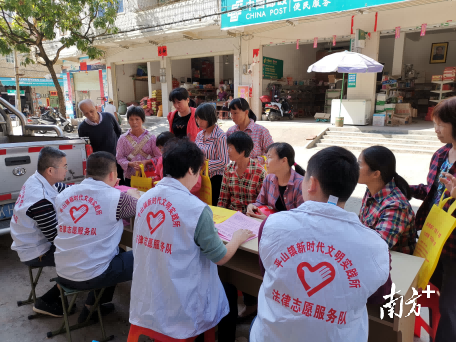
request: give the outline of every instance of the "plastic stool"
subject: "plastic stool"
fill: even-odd
[[[433,340],[434,342],[438,324],[440,319],[439,304],[439,299],[440,295],[437,287],[430,283],[429,282],[430,290],[436,291],[433,297],[431,294],[430,298],[427,298],[427,295],[423,295],[417,299],[417,304],[420,304],[422,308],[425,307],[429,308],[429,316],[430,326],[425,322],[421,316],[416,316],[415,321],[414,336],[421,337],[421,328],[423,327]]]
[[[71,335],[71,330],[76,330],[88,326],[92,324],[90,318],[96,309],[98,313],[98,317],[102,332],[102,339],[98,342],[105,342],[114,339],[114,334],[106,338],[100,307],[100,300],[106,288],[93,289],[81,290],[77,290],[69,288],[64,286],[59,282],[58,278],[54,278],[50,281],[55,281],[59,286],[63,309],[64,316],[63,319],[64,320],[60,328],[57,330],[47,333],[48,338],[64,333],[66,331],[68,341],[72,342]],[[80,293],[84,293],[94,291],[95,295],[95,302],[92,306],[90,310],[89,314],[87,318],[83,323],[79,323],[71,326],[69,324],[68,318],[68,314],[72,309],[77,297]],[[67,309],[66,302],[66,297],[72,295],[73,295],[69,306]]]
[[[137,326],[132,324],[130,327],[130,329],[127,342],[137,342],[140,336],[143,335],[148,337],[154,339],[155,342],[194,342],[197,336],[184,339],[175,339],[149,329]],[[204,342],[215,342],[215,327],[204,333]]]

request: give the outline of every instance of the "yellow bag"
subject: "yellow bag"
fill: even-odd
[[[447,240],[456,226],[456,218],[451,215],[456,208],[456,202],[453,203],[446,213],[443,208],[451,197],[447,198],[443,201],[443,194],[438,206],[434,204],[424,224],[417,244],[413,255],[426,259],[418,274],[418,287],[423,289],[426,288],[439,260],[443,248]]]
[[[142,163],[140,166],[142,176],[139,175],[139,171],[136,171],[136,176],[132,176],[131,179],[131,187],[134,188],[138,189],[139,191],[146,192],[153,187],[153,182],[152,178],[147,178],[145,175],[144,166]]]
[[[264,160],[264,164],[262,165],[266,173],[267,174],[268,174],[267,165],[267,158],[266,156],[262,156],[262,157]]]
[[[208,168],[208,160],[206,160],[204,165],[201,171],[201,186],[199,194],[199,199],[209,205],[212,205],[212,189]]]

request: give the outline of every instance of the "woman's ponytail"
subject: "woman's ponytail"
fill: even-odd
[[[257,118],[254,112],[250,109],[249,108],[249,112],[248,117],[254,121],[255,123],[257,119]]]
[[[411,194],[411,190],[409,185],[407,181],[402,177],[396,173],[395,172],[394,179],[396,185],[407,199],[409,200],[412,198]]]

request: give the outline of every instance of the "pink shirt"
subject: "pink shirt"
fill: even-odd
[[[117,143],[116,156],[117,161],[124,171],[124,176],[129,179],[137,172],[133,168],[128,166],[128,163],[132,161],[140,161],[148,159],[152,159],[155,164],[161,156],[161,152],[156,145],[156,138],[153,134],[146,144],[142,147],[142,151],[146,154],[151,156],[151,158],[147,158],[139,153],[130,160],[127,159],[131,152],[133,152],[134,148],[130,142],[128,141],[127,136],[130,136],[135,142],[139,144],[142,140],[148,131],[146,130],[138,137],[132,134],[131,133],[131,128],[128,132],[121,135]],[[153,170],[153,166],[147,166],[145,171],[149,171]]]

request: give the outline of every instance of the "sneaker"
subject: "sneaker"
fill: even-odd
[[[108,304],[101,304],[101,308],[100,306],[102,316],[106,316],[107,315],[115,310],[114,304],[110,303],[106,303]],[[78,323],[82,323],[86,321],[87,317],[89,316],[90,310],[84,305],[83,309],[80,314],[78,318]],[[90,321],[95,324],[99,320],[97,311],[95,310],[92,314]]]
[[[54,317],[63,317],[63,309],[61,303],[62,302],[46,302],[40,298],[36,298],[36,300],[33,307],[33,311],[37,313],[48,315]]]

